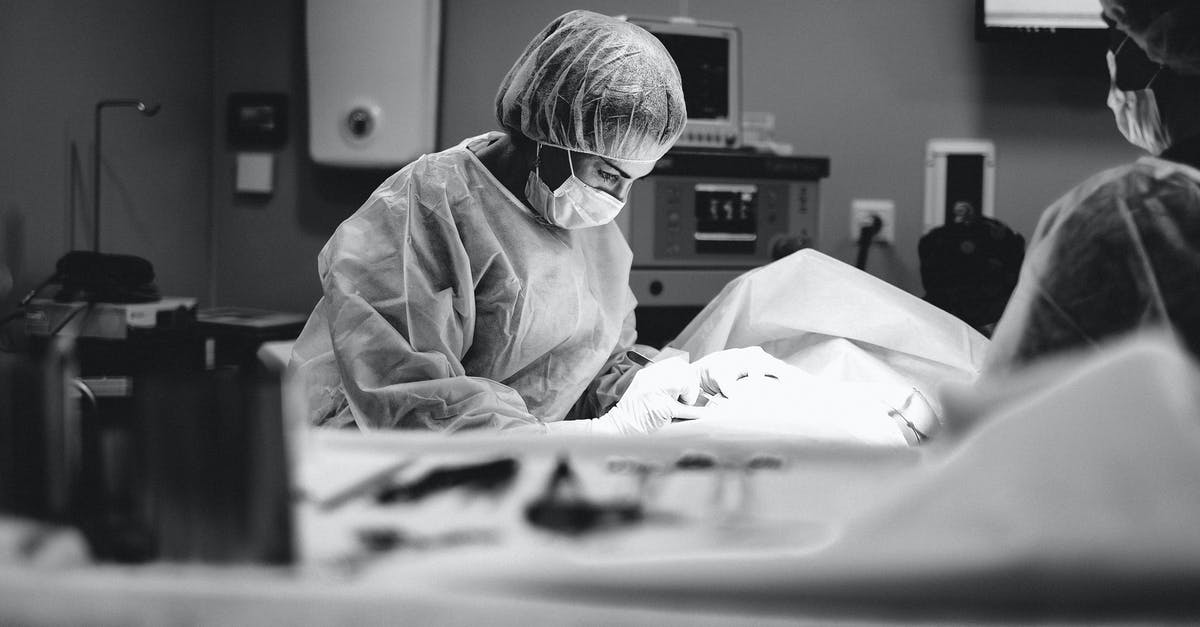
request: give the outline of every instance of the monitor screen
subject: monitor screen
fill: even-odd
[[[1105,29],[1106,25],[1100,17],[1102,8],[1099,0],[982,0],[982,26],[989,29],[1015,29],[1032,32],[1052,32],[1062,29],[1066,30],[1085,29]]]
[[[685,18],[629,17],[628,20],[656,36],[674,60],[681,75],[683,96],[687,110],[687,120],[684,130],[674,147],[724,150],[740,147],[742,118],[741,97],[740,32],[733,24],[718,22],[703,22]]]
[[[706,183],[694,185],[696,228],[694,235],[697,254],[754,254],[758,229],[757,213],[758,187],[752,184],[719,184]]]
[[[725,38],[660,32],[654,32],[655,36],[659,38],[676,63],[681,75],[685,101],[689,119],[730,119],[730,40]]]

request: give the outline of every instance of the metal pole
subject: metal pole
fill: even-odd
[[[100,101],[95,105],[94,114],[93,163],[93,222],[92,226],[93,232],[93,251],[98,253],[100,249],[100,166],[101,150],[100,146],[101,136],[101,111],[107,101]]]

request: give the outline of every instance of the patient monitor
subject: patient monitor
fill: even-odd
[[[758,153],[742,146],[741,32],[734,24],[700,21],[686,17],[625,17],[658,37],[680,70],[688,116],[683,133],[672,150],[661,159],[651,174],[632,188],[627,207],[616,220],[634,252],[630,285],[640,305],[637,312],[639,341],[659,346],[671,338],[731,280],[746,271],[805,248],[817,246],[819,207],[819,180],[829,175],[829,159],[818,157],[797,157]]]
[[[640,342],[657,345],[671,339],[706,304],[713,299],[728,282],[744,272],[801,249],[816,246],[819,232],[819,180],[830,175],[828,158],[779,156],[735,151],[692,151],[675,149],[666,154],[650,174],[631,188],[628,205],[615,220],[628,240],[633,256],[630,284],[639,304],[637,315]]]
[[[626,17],[628,21],[644,28],[659,39],[675,61],[681,75],[688,118],[684,131],[676,146],[715,149],[738,148],[741,144],[741,86],[740,31],[732,24],[716,22],[702,22],[686,17]]]

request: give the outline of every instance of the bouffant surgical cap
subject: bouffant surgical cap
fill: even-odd
[[[686,113],[680,74],[672,58],[660,42],[646,30],[625,21],[579,9],[556,18],[532,40],[504,78],[496,98],[497,117],[502,127],[536,141],[619,160],[656,161],[672,146],[684,128]]]
[[[1191,75],[1200,75],[1200,3],[1195,0],[1101,0],[1105,15],[1134,40],[1154,62],[1165,65],[1182,74]]]

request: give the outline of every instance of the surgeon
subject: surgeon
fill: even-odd
[[[1145,326],[1171,329],[1196,356],[1200,356],[1200,32],[1200,3],[1193,0],[1102,0],[1104,17],[1110,25],[1111,41],[1107,57],[1112,82],[1107,100],[1120,131],[1131,143],[1148,153],[1136,162],[1102,172],[1073,189],[1045,212],[1036,228],[1014,294],[995,330],[984,371],[993,373],[1014,370],[1048,353],[1089,346]]]
[[[635,363],[634,298],[628,283],[632,254],[614,221],[636,179],[647,175],[682,132],[686,115],[679,71],[661,43],[641,27],[591,12],[574,10],[552,21],[534,38],[504,78],[494,104],[502,131],[473,137],[448,150],[423,156],[385,181],[355,214],[340,225],[320,254],[318,266],[324,293],[296,344],[290,368],[305,390],[312,425],[438,430],[532,428],[540,431],[625,434],[651,432],[677,418],[698,418],[704,409],[692,406],[703,392],[719,393],[722,382],[764,372],[777,362],[758,349],[729,350],[692,364],[678,357],[642,368]],[[652,348],[637,346],[638,354],[655,355]]]

